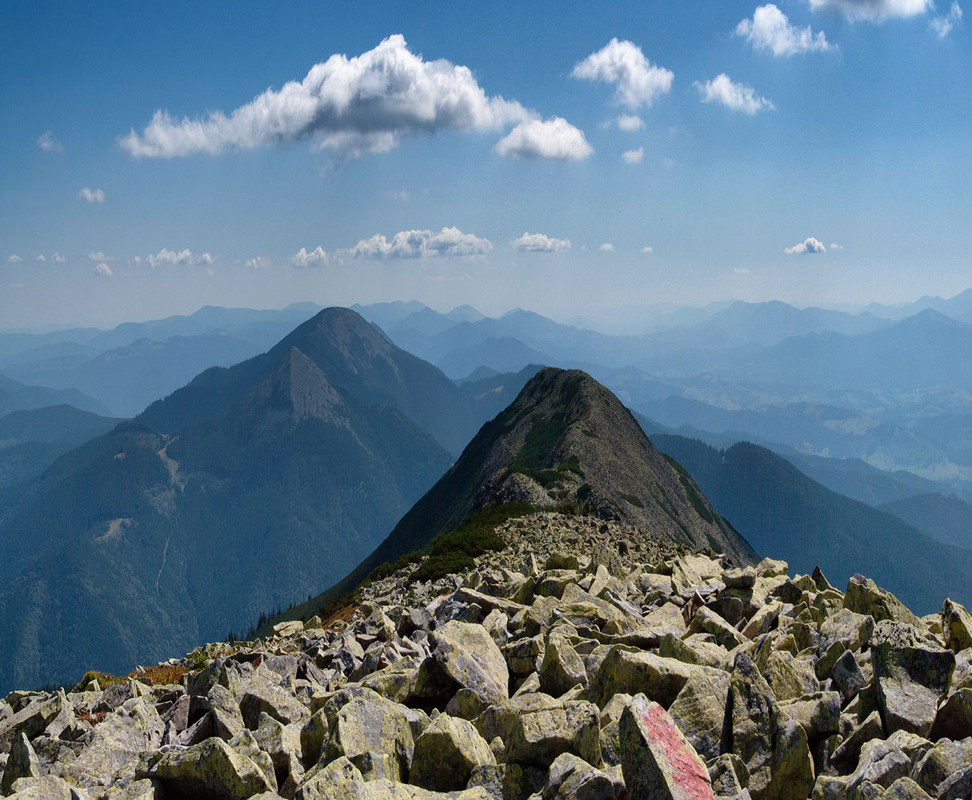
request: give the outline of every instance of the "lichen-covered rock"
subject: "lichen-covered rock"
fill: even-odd
[[[409,720],[404,708],[373,693],[366,694],[362,693],[341,706],[334,716],[333,722],[329,721],[329,738],[326,747],[327,761],[346,756],[366,777],[373,775],[403,781],[407,779],[414,746]],[[391,772],[390,776],[380,775],[386,770]]]
[[[844,597],[844,607],[857,613],[871,616],[877,622],[891,620],[918,627],[921,623],[919,619],[891,593],[877,586],[874,581],[859,574],[850,577]]]
[[[935,718],[939,698],[947,691],[955,662],[954,652],[926,642],[915,628],[908,624],[887,620],[878,623],[872,635],[870,648],[876,686],[878,704],[886,734],[903,729],[927,738]]]
[[[664,658],[645,651],[633,652],[619,646],[612,649],[601,664],[588,690],[588,697],[601,708],[616,694],[620,692],[634,695],[640,693],[668,708],[691,676],[699,674],[710,668],[687,664],[675,659]]]
[[[714,795],[705,764],[663,707],[651,701],[642,693],[634,696],[621,716],[620,727],[622,766],[626,788],[633,797],[656,798],[660,800],[710,800]]]
[[[41,767],[36,754],[26,734],[21,731],[14,739],[3,770],[3,775],[0,781],[0,793],[7,796],[11,793],[14,782],[22,778],[33,778],[41,776]]]
[[[723,671],[700,672],[690,677],[669,708],[669,713],[683,734],[699,755],[707,761],[718,757],[721,751],[720,746],[729,686],[729,675]]]
[[[265,713],[284,724],[303,723],[310,715],[310,711],[291,694],[262,675],[257,672],[251,679],[243,692],[239,705],[240,712],[247,728],[254,730],[259,726],[260,713]]]
[[[573,754],[563,753],[555,759],[549,768],[547,781],[542,791],[543,800],[627,800],[628,794],[623,781],[612,775],[596,768]]]
[[[503,701],[509,697],[509,671],[502,653],[486,629],[480,625],[455,621],[448,621],[433,633],[435,647],[430,658],[423,662],[410,695],[419,699],[426,698],[437,699],[447,694],[449,699],[459,687],[474,690],[487,705]]]
[[[453,718],[446,714],[439,714],[415,741],[410,780],[413,784],[432,790],[444,792],[464,789],[475,767],[496,763],[488,744],[480,735],[473,724],[463,719]]]
[[[547,638],[543,659],[538,670],[541,690],[554,696],[560,696],[574,686],[586,684],[587,676],[584,662],[565,636],[555,629]]]
[[[724,728],[723,751],[736,753],[745,764],[750,776],[747,788],[754,800],[781,800],[809,796],[814,783],[814,772],[806,733],[799,723],[781,717],[777,703],[768,684],[756,668],[748,654],[741,652],[735,657],[726,708],[726,718]]]
[[[184,798],[217,798],[223,800],[243,800],[261,792],[271,791],[271,787],[263,773],[252,761],[234,752],[223,740],[214,737],[188,748],[171,748],[151,755],[140,764],[136,778],[150,778],[160,783],[165,791]]]
[[[582,701],[569,701],[555,706],[523,712],[514,722],[506,744],[506,760],[528,765],[541,766],[549,765],[560,753],[571,753],[591,764],[601,764],[598,708],[591,703]]]
[[[938,742],[927,752],[915,766],[912,777],[929,795],[937,796],[940,785],[953,774],[972,763],[972,737],[959,741],[943,740]]]
[[[956,653],[972,646],[972,615],[960,604],[949,599],[945,599],[941,614],[941,622],[946,646]]]

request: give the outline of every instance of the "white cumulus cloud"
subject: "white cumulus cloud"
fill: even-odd
[[[820,241],[813,237],[809,237],[802,242],[791,247],[785,248],[784,252],[787,254],[822,254],[826,253],[826,246]]]
[[[562,252],[570,249],[570,241],[566,239],[553,238],[541,233],[532,233],[524,232],[524,234],[510,243],[512,247],[518,250],[528,252]]]
[[[599,246],[599,250],[603,252],[614,252],[614,247],[613,243],[609,242],[605,242]]]
[[[455,227],[444,227],[438,233],[431,230],[411,230],[398,232],[389,240],[382,234],[376,234],[368,239],[359,241],[354,247],[347,251],[347,255],[354,258],[381,258],[464,257],[483,257],[492,250],[492,244],[489,240],[465,233]]]
[[[569,161],[577,161],[585,159],[594,152],[583,132],[559,116],[545,121],[535,119],[518,125],[495,145],[495,152],[504,158],[545,158]]]
[[[56,263],[65,263],[65,257],[58,252],[55,252],[52,257],[52,261]]]
[[[109,277],[113,275],[113,272],[109,266],[105,262],[100,262],[95,266],[94,271],[96,275],[103,277]]]
[[[652,254],[653,252],[653,247],[651,246],[646,246],[648,245],[642,247],[640,252],[643,254]]]
[[[639,148],[626,151],[622,153],[622,159],[628,164],[634,165],[642,162],[644,154],[644,147],[639,147]]]
[[[43,152],[49,154],[63,154],[65,150],[64,146],[58,138],[50,129],[41,134],[36,143],[38,148]]]
[[[7,261],[9,263],[21,263],[25,260],[22,257],[16,254],[12,254],[8,256]]]
[[[214,154],[314,139],[318,147],[345,157],[390,151],[406,137],[442,131],[498,131],[537,116],[517,102],[485,94],[470,69],[443,59],[428,61],[410,51],[403,36],[391,35],[373,49],[353,58],[339,53],[312,67],[303,80],[288,82],[278,90],[269,89],[229,114],[216,110],[203,117],[177,119],[160,109],[140,134],[133,131],[121,139],[121,146],[135,157],[175,157],[196,154]]]
[[[929,24],[940,40],[945,38],[952,30],[955,26],[961,22],[963,15],[962,9],[957,2],[952,2],[949,13],[945,15],[933,17]]]
[[[313,250],[309,251],[302,247],[290,260],[295,267],[305,268],[307,267],[320,266],[329,263],[332,256],[319,246]]]
[[[46,256],[43,254],[39,254],[35,257],[35,261],[40,262],[46,262]]]
[[[617,127],[622,131],[631,132],[639,130],[643,127],[643,121],[638,115],[626,115],[622,114],[617,117],[616,120]]]
[[[767,4],[756,8],[752,19],[744,19],[737,25],[736,34],[744,37],[757,50],[771,51],[774,56],[787,56],[807,52],[832,50],[833,46],[828,43],[823,32],[814,33],[809,26],[801,28],[792,25],[786,15],[775,4]]]
[[[245,266],[252,269],[259,269],[268,267],[272,264],[272,260],[270,258],[261,256],[255,257],[245,261]]]
[[[699,92],[703,103],[717,102],[732,110],[752,115],[762,110],[773,110],[774,106],[771,101],[758,95],[752,87],[734,82],[724,73],[720,73],[716,78],[702,83],[697,81],[693,84]]]
[[[186,249],[179,251],[173,251],[163,247],[157,254],[150,254],[145,260],[154,268],[160,265],[181,265],[204,264],[209,265],[214,263],[214,258],[207,252],[195,255],[190,250]]]
[[[91,251],[88,255],[89,260],[95,262],[106,261],[113,260],[102,251]]]
[[[651,64],[639,46],[630,41],[613,38],[606,46],[576,64],[571,75],[579,79],[616,84],[616,98],[619,103],[631,109],[635,109],[641,106],[650,106],[657,97],[670,91],[674,73],[668,69]]]
[[[808,0],[813,10],[835,11],[842,14],[851,21],[866,21],[879,23],[891,18],[900,17],[909,17],[922,14],[934,8],[933,0]]]
[[[84,187],[78,192],[78,197],[86,202],[90,203],[99,204],[104,203],[105,199],[105,192],[99,188],[93,190],[88,187]]]

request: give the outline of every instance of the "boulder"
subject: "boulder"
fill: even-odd
[[[587,684],[587,675],[584,662],[565,636],[555,629],[547,638],[543,659],[538,670],[541,690],[553,696],[559,696],[575,686]]]
[[[972,646],[972,615],[961,605],[947,598],[943,604],[941,615],[941,622],[946,646],[956,653]]]
[[[690,677],[669,708],[669,713],[681,732],[701,757],[707,761],[719,756],[722,732],[729,686],[729,676],[726,672],[720,671],[700,672]]]
[[[814,784],[813,766],[806,733],[800,724],[781,715],[772,691],[746,652],[740,652],[735,657],[730,682],[723,733],[722,750],[740,756],[750,775],[748,789],[754,800],[777,800],[808,797]]]
[[[708,773],[704,763],[670,716],[660,704],[650,701],[643,693],[634,696],[622,715],[619,724],[622,765],[625,785],[631,797],[657,798],[661,800],[707,800],[714,797]]]
[[[623,781],[617,777],[596,768],[573,754],[563,752],[550,766],[547,780],[542,792],[543,800],[626,800],[629,796]]]
[[[259,725],[260,714],[265,713],[284,724],[303,723],[310,715],[310,711],[289,692],[257,672],[249,682],[243,692],[239,705],[239,709],[246,727],[254,731]]]
[[[859,614],[869,615],[877,622],[889,620],[905,623],[914,626],[920,626],[920,620],[902,603],[891,593],[877,586],[874,581],[859,574],[855,574],[849,580],[844,597],[844,607]]]
[[[447,714],[439,714],[415,741],[410,778],[411,783],[431,790],[443,792],[464,789],[473,770],[479,766],[496,763],[488,744],[480,735],[473,724],[465,720],[453,718]]]
[[[136,778],[150,778],[160,783],[166,793],[185,798],[215,798],[221,800],[241,800],[272,789],[260,768],[249,759],[239,755],[223,740],[214,737],[188,748],[171,748],[148,755],[140,764],[136,774]]]
[[[955,663],[955,653],[927,642],[912,625],[886,620],[876,624],[871,640],[871,659],[877,692],[877,700],[886,736],[901,728],[927,738],[935,718],[939,698],[947,691]]]
[[[404,707],[381,697],[364,689],[358,696],[353,697],[341,706],[329,721],[329,738],[326,747],[326,757],[328,761],[345,756],[367,777],[390,777],[394,780],[406,781],[414,747],[409,720]],[[390,775],[381,774],[388,770]]]
[[[12,792],[14,782],[22,778],[35,778],[41,776],[41,768],[38,758],[25,733],[21,732],[14,738],[0,781],[0,793],[6,796]]]
[[[502,653],[485,628],[481,625],[454,621],[448,621],[436,629],[432,636],[435,646],[430,658],[425,660],[420,668],[409,696],[418,699],[450,699],[459,687],[474,690],[487,705],[509,699],[509,671]]]
[[[882,796],[886,800],[933,800],[917,783],[908,777],[901,777],[894,781]]]
[[[972,765],[969,765],[952,775],[940,784],[938,794],[938,800],[966,800],[972,796]]]
[[[46,775],[38,777],[28,777],[20,778],[12,784],[12,794],[7,795],[18,800],[81,800],[84,796],[63,779],[52,775]]]
[[[858,663],[851,650],[843,650],[842,654],[837,658],[830,671],[830,676],[834,685],[840,693],[843,704],[847,702],[861,691],[865,684],[865,679]]]
[[[516,718],[506,742],[506,760],[527,765],[546,767],[561,753],[571,753],[592,764],[601,764],[598,708],[591,703],[582,701],[568,701],[556,706],[524,712]]]
[[[933,740],[944,738],[957,740],[972,736],[972,689],[964,688],[956,691],[949,695],[939,707],[936,713],[929,738]]]
[[[687,664],[675,659],[661,657],[646,651],[632,652],[617,645],[606,656],[594,677],[588,690],[588,698],[601,708],[617,693],[637,694],[642,693],[652,700],[668,708],[691,676],[706,672],[712,668]]]
[[[952,775],[972,763],[972,737],[959,741],[943,740],[938,742],[929,750],[924,755],[915,767],[912,776],[917,783],[930,795],[937,796],[941,784]]]
[[[839,733],[840,712],[841,706],[839,693],[832,691],[828,692],[819,692],[796,699],[779,703],[780,709],[804,728],[811,746],[823,739]]]

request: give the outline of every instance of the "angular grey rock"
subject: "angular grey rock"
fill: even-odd
[[[243,800],[261,792],[271,791],[271,787],[263,773],[252,761],[237,754],[222,740],[214,737],[190,748],[173,748],[158,752],[146,758],[139,767],[136,778],[150,778],[159,782],[166,792],[185,798],[216,798],[220,800]]]
[[[662,706],[649,700],[643,693],[634,696],[621,716],[620,731],[622,766],[626,788],[632,797],[657,798],[661,800],[706,800],[713,797],[712,787],[705,764]]]
[[[251,679],[243,692],[239,705],[239,709],[246,727],[254,731],[258,727],[261,711],[286,724],[303,723],[310,715],[309,710],[288,692],[261,675],[257,673]]]
[[[473,770],[478,767],[496,763],[488,744],[480,735],[473,724],[465,720],[453,718],[446,714],[439,714],[415,742],[410,779],[411,783],[435,791],[444,792],[464,789]]]
[[[597,708],[592,703],[580,701],[569,701],[554,706],[523,712],[514,720],[506,745],[506,760],[526,765],[547,766],[561,753],[571,753],[592,764],[601,763],[599,736],[599,717]]]

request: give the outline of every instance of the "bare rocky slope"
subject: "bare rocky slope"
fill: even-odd
[[[968,799],[972,785],[972,616],[948,600],[940,613],[921,618],[863,576],[854,576],[840,592],[821,573],[788,576],[786,563],[767,559],[745,568],[650,537],[619,521],[544,512],[507,520],[491,531],[498,541],[467,570],[423,582],[417,562],[362,586],[351,604],[322,619],[280,623],[269,637],[250,642],[216,643],[123,678],[88,673],[78,685],[55,692],[12,692],[0,705],[0,793],[20,798],[330,798],[440,800],[545,800],[727,798],[751,800],[894,798]]]
[[[291,612],[294,617],[352,589],[381,563],[392,562],[407,553],[424,549],[435,537],[457,527],[474,510],[523,502],[535,508],[568,508],[634,526],[649,538],[722,553],[738,566],[756,561],[755,550],[714,510],[685,470],[656,450],[628,409],[607,389],[583,371],[546,368],[536,373],[507,408],[483,426],[446,474],[403,517],[381,545],[341,583]]]

